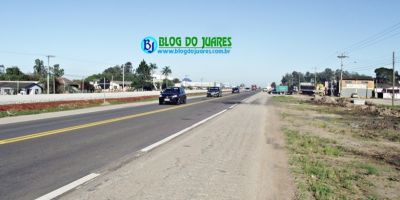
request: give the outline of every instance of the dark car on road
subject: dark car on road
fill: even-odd
[[[159,98],[159,103],[160,105],[168,103],[179,104],[185,104],[187,99],[187,96],[185,92],[184,88],[178,87],[169,87],[162,91]]]
[[[239,87],[233,87],[232,89],[232,93],[240,93],[240,91]]]
[[[209,87],[207,93],[207,97],[222,97],[222,91],[220,87]]]

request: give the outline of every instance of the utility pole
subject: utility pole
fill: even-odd
[[[317,79],[317,67],[315,67],[314,70],[314,82],[315,88],[317,86],[317,82],[316,77]]]
[[[298,74],[298,92],[300,92],[300,81],[301,83],[300,71]]]
[[[107,103],[106,102],[105,97],[105,86],[106,88],[105,83],[106,85],[105,76],[103,79],[103,87],[104,85],[103,92],[103,104]]]
[[[47,77],[47,94],[51,93],[50,92],[49,87],[50,76],[49,78],[50,74],[50,58],[54,58],[56,56],[52,55],[48,55],[46,56],[48,60],[48,64]]]
[[[82,93],[84,93],[84,77],[82,77]]]
[[[53,94],[57,93],[56,92],[55,80],[55,76],[54,69],[53,67]]]
[[[123,79],[122,90],[124,93],[124,86],[125,86],[124,82],[125,78],[124,80],[125,68],[125,64],[123,64],[123,72],[122,76],[123,74]]]
[[[392,68],[393,66],[393,70],[392,85],[392,106],[394,106],[394,99],[395,95],[394,91],[395,85],[395,53],[393,50],[393,64]]]
[[[342,55],[337,56],[341,61],[341,67],[340,74],[339,89],[339,97],[342,96],[342,88],[343,72],[343,60],[344,58],[348,58],[349,57],[343,54],[345,53],[340,54]]]
[[[330,91],[331,89],[331,95],[329,96],[333,96],[334,88],[334,84],[335,76],[334,74],[331,80]]]

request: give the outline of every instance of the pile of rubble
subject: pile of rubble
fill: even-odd
[[[343,98],[345,97],[337,98],[336,98],[328,96],[323,96],[315,95],[315,96],[311,98],[311,103],[315,104],[324,105],[337,106],[341,107],[345,107],[353,110],[362,112],[366,114],[372,114],[381,116],[385,116],[396,117],[400,118],[400,110],[392,109],[386,107],[380,106],[376,106],[374,103],[367,101],[361,105],[355,105],[353,100],[349,98]]]

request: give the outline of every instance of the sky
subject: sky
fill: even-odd
[[[136,67],[141,60],[157,64],[159,68],[170,66],[173,77],[182,78],[187,77],[195,81],[211,81],[235,84],[243,83],[264,86],[274,81],[280,82],[282,75],[293,70],[305,72],[321,71],[326,68],[339,69],[341,64],[336,56],[343,52],[350,57],[345,60],[344,69],[374,76],[373,67],[385,66],[391,63],[393,50],[400,54],[400,29],[387,34],[383,40],[378,40],[363,48],[353,45],[388,28],[400,23],[400,1],[378,0],[345,0],[263,1],[208,0],[200,1],[149,1],[117,0],[113,1],[91,0],[82,1],[74,0],[41,1],[1,0],[0,5],[0,64],[7,67],[18,66],[25,72],[32,72],[35,58],[46,60],[45,55],[56,55],[50,60],[51,64],[58,64],[65,69],[66,77],[79,79],[92,74],[102,72],[105,68],[130,61]],[[230,55],[171,55],[145,54],[140,48],[140,41],[147,36],[198,36],[227,36],[232,37],[232,47]]]

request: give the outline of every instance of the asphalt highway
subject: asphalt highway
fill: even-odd
[[[98,172],[123,165],[124,160],[130,158],[134,159],[135,153],[144,148],[231,106],[254,94],[253,92],[245,92],[238,94],[230,94],[220,98],[201,98],[189,99],[186,105],[163,105],[153,104],[129,108],[119,109],[40,120],[0,125],[0,199],[34,199],[76,180],[91,173]]]

